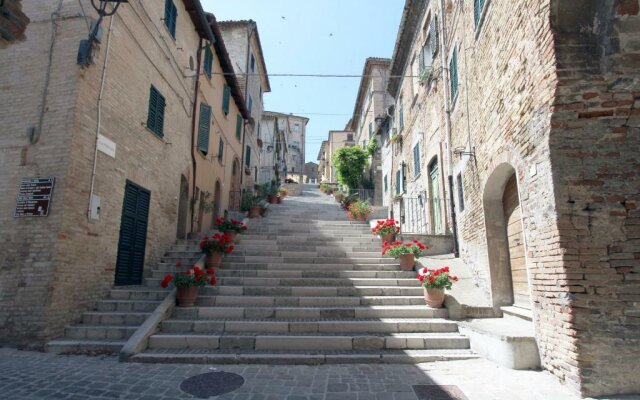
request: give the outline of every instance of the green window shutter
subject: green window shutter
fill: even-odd
[[[164,23],[174,39],[175,39],[176,35],[177,8],[176,7],[172,0],[165,0],[165,6]]]
[[[424,47],[422,47],[420,51],[419,58],[419,73],[421,74],[424,72],[425,68],[424,49]]]
[[[430,25],[430,39],[429,37],[432,59],[437,54],[438,48],[438,23],[437,16],[436,18],[435,16]]]
[[[479,24],[485,4],[486,0],[474,0],[474,21],[476,29]]]
[[[384,192],[386,193],[388,190],[388,181],[387,176],[385,173],[383,181],[384,183]]]
[[[369,137],[370,139],[373,135],[373,127],[372,122],[370,122],[368,128],[369,126]]]
[[[148,109],[147,128],[149,129],[157,135],[161,137],[164,137],[163,130],[164,117],[165,103],[165,99],[156,88],[152,85],[150,89],[149,105]]]
[[[222,109],[224,114],[226,115],[229,113],[230,93],[230,87],[225,84],[224,86],[223,95]]]
[[[205,49],[204,70],[209,79],[211,78],[212,72],[212,65],[213,55],[211,50],[210,47],[206,47]]]
[[[247,145],[246,147],[245,158],[245,166],[249,168],[251,165],[251,147]]]
[[[403,105],[401,104],[399,111],[399,126],[400,130],[402,130],[404,126],[404,120],[403,109]]]
[[[450,62],[449,69],[450,67],[450,77],[451,95],[452,103],[454,103],[457,96],[458,84],[458,78],[457,55],[457,47],[455,47]]]
[[[421,170],[420,167],[420,153],[419,144],[415,144],[413,151],[414,163],[414,176],[418,176],[419,175]]]
[[[396,183],[395,188],[396,194],[400,194],[401,182],[401,172],[402,171],[398,170],[396,172]]]
[[[222,138],[220,138],[219,142],[219,146],[218,155],[217,157],[220,162],[222,162],[223,158],[224,150],[224,142]]]
[[[241,140],[241,136],[243,121],[243,119],[241,115],[237,115],[236,130],[236,138],[239,140]]]
[[[198,150],[206,155],[208,153],[209,145],[210,124],[211,116],[211,107],[201,102],[200,107],[199,123],[198,136]]]

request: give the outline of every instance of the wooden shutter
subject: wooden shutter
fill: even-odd
[[[430,45],[432,59],[435,56],[438,50],[438,22],[437,17],[434,17],[430,25],[429,41],[430,41],[429,45]]]
[[[165,11],[164,22],[172,36],[175,40],[176,32],[177,9],[172,0],[165,0]]]
[[[251,165],[251,148],[250,146],[246,146],[245,161],[245,165],[246,167],[250,167]]]
[[[122,211],[120,232],[116,265],[115,284],[121,285],[142,284],[143,274],[150,198],[150,192],[147,190],[131,182],[127,181],[124,198]]]
[[[419,144],[415,144],[413,151],[414,163],[414,176],[416,176],[420,174],[420,153]]]
[[[207,105],[201,102],[200,107],[199,123],[198,136],[198,150],[206,155],[208,153],[209,143],[210,124],[211,116],[211,108]]]
[[[424,48],[425,47],[422,47],[420,51],[419,58],[419,71],[421,75],[424,72],[425,68]]]
[[[402,171],[398,170],[396,172],[396,194],[400,194],[401,182],[401,172]]]
[[[480,19],[482,15],[483,7],[484,9],[485,0],[474,0],[474,22],[476,27],[477,27],[480,21]]]
[[[236,128],[236,138],[239,140],[241,140],[241,135],[242,129],[243,119],[241,115],[237,115]]]
[[[220,138],[219,142],[218,159],[221,163],[223,159],[224,147],[224,142],[222,138]]]
[[[162,138],[164,136],[163,131],[164,116],[165,106],[165,99],[155,87],[151,85],[150,92],[148,112],[147,127],[153,132]]]
[[[209,46],[208,45],[205,49],[205,51],[204,70],[209,79],[211,78],[212,72],[212,59],[213,57],[212,52]]]
[[[230,93],[230,87],[225,84],[224,87],[223,94],[222,109],[224,114],[226,115],[229,113]]]
[[[454,101],[457,95],[458,83],[457,57],[457,47],[455,47],[450,62],[450,74],[451,96],[452,102]]]

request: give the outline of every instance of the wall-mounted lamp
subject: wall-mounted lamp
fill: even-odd
[[[96,0],[91,0],[91,6],[95,9],[99,16],[98,20],[92,24],[88,40],[81,40],[80,43],[77,56],[77,64],[86,67],[93,63],[93,56],[92,58],[93,47],[96,42],[100,42],[101,34],[101,23],[104,17],[114,15],[121,3],[128,3],[128,0]],[[111,11],[107,11],[107,6],[110,2],[112,5]]]
[[[464,155],[468,156],[476,161],[476,158],[475,147],[471,147],[471,151],[466,151],[465,152],[466,148],[465,146],[460,146],[462,147],[456,147],[453,152],[454,154],[459,156],[461,159],[463,155]]]

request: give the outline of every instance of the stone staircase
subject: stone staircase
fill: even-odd
[[[459,333],[457,323],[448,320],[447,309],[430,309],[425,306],[422,292],[414,272],[402,272],[394,259],[380,257],[380,240],[371,235],[368,224],[349,222],[332,198],[312,189],[302,197],[289,197],[280,205],[273,206],[268,218],[251,221],[248,234],[242,235],[232,255],[225,257],[222,268],[218,272],[218,286],[201,288],[196,307],[175,309],[170,318],[162,322],[160,331],[150,337],[148,350],[129,359],[139,362],[239,363],[266,363],[305,364],[369,362],[407,363],[477,357],[469,350],[469,340]],[[187,259],[197,245],[196,240],[174,248],[160,267],[147,280],[149,287],[157,287],[164,274],[173,270],[174,261]]]
[[[118,286],[110,290],[106,298],[97,302],[94,310],[83,313],[80,323],[66,327],[64,337],[50,341],[46,346],[47,351],[57,353],[91,353],[95,354],[118,353],[129,338],[169,293],[169,289],[161,289],[158,279],[151,279],[146,277],[143,285],[135,286]],[[200,259],[202,253],[194,246],[188,246],[191,250],[186,252],[185,241],[180,241],[162,258],[155,270],[166,270],[178,261],[186,265],[194,263]]]

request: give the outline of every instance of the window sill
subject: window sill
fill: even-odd
[[[412,183],[417,181],[421,176],[421,173],[418,173],[420,174],[414,176],[411,181]]]
[[[167,144],[168,143],[164,137],[164,134],[161,136],[146,126],[146,122],[145,124],[145,129],[150,133],[151,133],[154,138],[160,141],[165,144]]]

